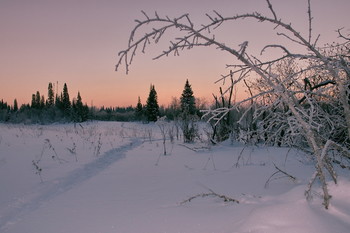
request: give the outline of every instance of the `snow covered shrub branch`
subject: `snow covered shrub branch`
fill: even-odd
[[[166,141],[169,130],[169,125],[167,121],[166,122],[166,117],[161,117],[163,118],[159,118],[156,122],[156,124],[160,130],[162,138],[163,148],[163,154],[166,155],[167,155],[166,145]]]
[[[152,43],[157,44],[159,40],[171,31],[171,36],[175,35],[171,41],[169,47],[160,52],[154,59],[158,59],[172,54],[177,56],[185,49],[189,50],[198,47],[214,47],[225,53],[232,55],[237,63],[225,65],[231,69],[230,74],[223,75],[217,82],[224,81],[228,78],[234,76],[234,80],[227,90],[245,81],[246,77],[255,77],[250,86],[253,90],[248,98],[234,104],[207,110],[205,115],[219,123],[230,111],[254,100],[254,121],[262,128],[260,136],[264,141],[284,145],[295,146],[306,141],[308,149],[314,155],[316,171],[309,188],[310,189],[316,178],[320,181],[323,192],[324,206],[328,209],[330,197],[327,185],[327,174],[334,178],[334,172],[328,154],[329,139],[340,147],[345,148],[349,154],[350,142],[350,78],[349,55],[350,38],[339,29],[338,33],[342,43],[336,44],[323,48],[317,46],[320,35],[313,37],[311,2],[307,0],[308,31],[305,37],[289,23],[283,21],[278,15],[270,1],[266,0],[271,15],[267,16],[256,12],[229,16],[225,16],[216,11],[206,15],[209,21],[196,27],[188,13],[176,18],[160,17],[157,12],[153,16],[143,12],[143,19],[136,20],[136,25],[130,35],[128,44],[126,49],[119,52],[119,59],[116,67],[117,71],[123,64],[128,74],[130,66],[138,51],[145,53],[147,47]],[[248,19],[273,26],[273,30],[264,33],[277,34],[282,40],[287,41],[286,45],[278,44],[266,44],[261,50],[260,55],[255,55],[248,53],[248,41],[237,42],[238,46],[229,46],[217,38],[215,34],[216,30],[224,25],[237,23],[238,21]],[[281,52],[280,57],[263,60],[258,56],[271,52]],[[291,48],[296,46],[300,52],[293,52]],[[146,34],[141,33],[145,28]],[[222,91],[223,96],[227,91]]]

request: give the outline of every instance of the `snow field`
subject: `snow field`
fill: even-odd
[[[153,124],[106,122],[91,122],[78,125],[71,124],[40,126],[8,125],[0,124],[0,232],[16,233],[21,232],[33,233],[48,232],[115,233],[144,232],[148,233],[175,232],[187,233],[206,232],[319,232],[331,232],[346,233],[350,227],[350,181],[345,172],[340,171],[339,185],[329,185],[332,196],[330,210],[325,210],[321,204],[322,200],[315,193],[313,202],[307,202],[304,195],[307,182],[314,170],[313,165],[308,156],[294,149],[257,146],[232,145],[228,142],[209,148],[205,143],[183,144],[181,140],[166,144],[169,155],[164,156],[162,142],[158,127]],[[223,195],[237,199],[240,203],[225,202],[217,197],[199,197],[183,204],[180,203],[200,193],[210,193],[209,189]],[[297,178],[295,182],[279,173],[272,177],[267,185],[264,184],[275,171],[274,164],[283,170]],[[41,174],[42,182],[31,161],[41,158],[38,164],[42,169]]]

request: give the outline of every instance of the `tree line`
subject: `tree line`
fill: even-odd
[[[151,84],[146,104],[142,104],[139,96],[138,101],[135,107],[107,107],[103,106],[98,108],[83,103],[80,92],[77,93],[77,96],[71,99],[66,82],[64,83],[62,91],[59,93],[54,91],[54,85],[50,82],[47,89],[47,98],[38,91],[32,94],[31,103],[23,104],[19,107],[16,98],[12,105],[0,99],[0,122],[19,123],[35,123],[44,124],[58,122],[81,122],[89,120],[118,121],[131,121],[154,122],[160,117],[166,116],[170,121],[178,118],[186,112],[186,115],[193,115],[200,116],[200,110],[196,107],[196,103],[192,88],[187,79],[180,100],[175,96],[168,107],[159,106],[157,93],[155,85]]]
[[[22,104],[19,108],[18,103],[16,98],[12,106],[2,100],[0,102],[0,122],[23,123],[43,123],[64,122],[82,122],[89,119],[90,110],[86,103],[84,105],[79,91],[76,97],[71,100],[66,82],[61,93],[55,93],[54,90],[53,85],[50,81],[48,85],[47,99],[37,91],[32,96],[30,104]]]

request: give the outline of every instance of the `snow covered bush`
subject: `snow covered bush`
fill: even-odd
[[[350,43],[350,38],[338,31],[341,42],[322,48],[317,45],[319,36],[314,37],[312,29],[311,1],[307,0],[308,27],[307,36],[303,35],[289,23],[284,21],[278,16],[269,0],[266,0],[270,15],[266,16],[257,12],[229,16],[225,16],[216,11],[211,14],[207,14],[208,22],[194,25],[189,14],[184,14],[176,18],[161,17],[156,13],[152,16],[143,12],[143,19],[136,21],[136,25],[131,33],[127,48],[119,53],[119,59],[116,70],[124,63],[127,74],[138,49],[144,52],[151,42],[156,43],[171,30],[174,39],[170,42],[170,46],[154,58],[161,58],[170,54],[179,55],[182,50],[197,47],[214,47],[225,53],[229,53],[237,62],[226,66],[231,70],[229,74],[223,75],[219,81],[223,81],[233,76],[234,80],[228,89],[221,92],[223,96],[229,89],[246,81],[249,77],[254,79],[248,87],[250,96],[229,106],[206,110],[206,115],[210,119],[222,120],[230,111],[254,100],[253,118],[258,127],[252,128],[261,134],[257,137],[263,138],[267,142],[272,142],[278,145],[305,146],[300,144],[305,140],[307,148],[314,157],[316,171],[311,179],[306,192],[307,197],[311,197],[311,189],[316,180],[319,179],[323,192],[324,207],[328,209],[330,196],[327,184],[329,175],[336,183],[337,181],[329,153],[335,151],[344,158],[349,159],[350,111],[349,97],[350,87],[349,49]],[[288,43],[282,44],[268,44],[263,47],[259,55],[248,53],[248,41],[236,42],[238,46],[232,46],[232,41],[225,43],[216,38],[215,33],[220,28],[224,28],[228,24],[233,24],[247,19],[273,26],[271,32],[264,32],[274,34],[277,30],[277,35]],[[242,119],[252,111],[249,107],[242,115]],[[271,56],[261,56],[272,50],[275,57]],[[149,30],[144,34],[138,33],[143,29]]]
[[[194,115],[184,114],[182,114],[179,120],[181,131],[182,129],[183,135],[183,139],[185,143],[192,143],[198,136],[198,116]]]

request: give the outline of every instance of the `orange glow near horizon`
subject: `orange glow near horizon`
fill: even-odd
[[[143,1],[139,0],[105,0],[97,1],[93,0],[31,1],[20,0],[16,1],[4,0],[0,4],[0,26],[2,33],[0,40],[1,53],[0,58],[0,98],[11,105],[16,98],[19,105],[30,103],[32,94],[38,91],[46,98],[48,82],[58,83],[58,93],[62,91],[63,84],[67,83],[71,100],[80,92],[84,103],[98,107],[135,106],[139,95],[144,105],[148,96],[150,84],[154,84],[158,95],[158,104],[167,106],[174,97],[180,98],[186,79],[188,79],[193,89],[195,97],[206,99],[210,104],[213,99],[211,94],[218,94],[220,84],[215,84],[221,75],[229,72],[224,66],[233,62],[230,56],[212,48],[196,48],[190,51],[185,50],[177,57],[168,56],[156,61],[151,59],[169,46],[167,41],[148,47],[145,55],[138,51],[129,74],[125,75],[124,66],[118,72],[114,71],[118,52],[126,47],[129,34],[135,25],[135,20],[144,17],[139,11],[143,10],[152,14],[156,10],[159,15],[177,16],[188,12],[196,26],[209,21],[205,14],[214,9],[226,15],[258,11],[270,16],[266,1],[248,0],[223,0],[219,3],[207,0],[180,0],[176,1],[160,0]],[[348,27],[350,0],[339,0],[336,5],[326,0],[320,0],[312,4],[314,38],[321,32],[320,46],[327,42],[332,42],[337,39],[336,28]],[[245,40],[249,40],[249,51],[257,55],[266,43],[275,43],[278,37],[269,38],[269,35],[277,32],[261,23],[253,24],[240,22],[224,30],[217,38],[235,48]],[[307,1],[274,1],[274,8],[280,17],[300,29],[302,33],[307,33]],[[349,28],[345,28],[345,33],[349,34]],[[240,88],[239,93],[244,94]]]

